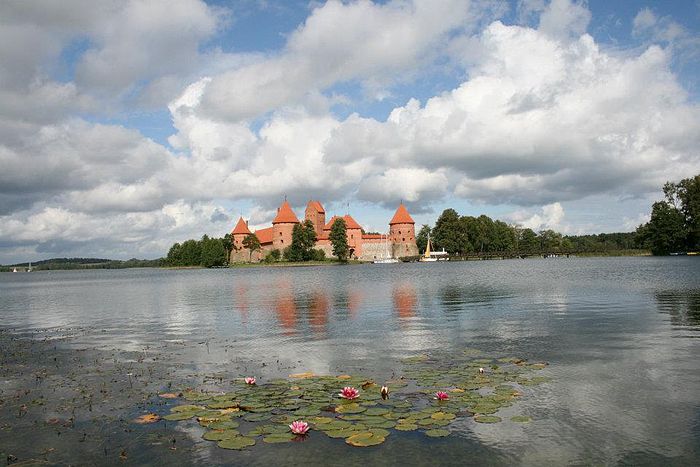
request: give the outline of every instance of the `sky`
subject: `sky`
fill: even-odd
[[[700,174],[700,1],[442,0],[332,1],[72,0],[0,1],[0,264],[60,257],[153,258],[164,256],[172,243],[204,235],[223,236],[242,214],[253,228],[268,226],[285,196],[301,218],[307,200],[320,199],[329,215],[350,213],[366,230],[383,232],[400,201],[406,204],[418,224],[433,224],[444,208],[455,208],[461,215],[485,215],[538,230],[551,229],[567,234],[631,231],[646,220],[664,182]]]

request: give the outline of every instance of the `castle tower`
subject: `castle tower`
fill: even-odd
[[[292,244],[292,232],[295,224],[300,223],[287,201],[285,200],[279,208],[276,216],[272,222],[273,238],[273,248],[281,251]]]
[[[419,255],[415,237],[415,223],[403,204],[401,202],[389,224],[389,240],[392,245],[392,253],[394,258],[398,258],[408,256],[415,256]]]
[[[309,201],[306,208],[305,213],[305,219],[309,220],[313,223],[317,238],[322,236],[325,225],[325,211],[323,207],[319,201]]]
[[[249,251],[243,247],[243,241],[247,235],[252,233],[249,229],[247,224],[241,216],[231,233],[231,239],[233,246],[231,253],[230,262],[241,262],[249,260]]]

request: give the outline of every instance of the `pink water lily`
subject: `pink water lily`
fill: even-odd
[[[309,427],[308,423],[300,420],[299,420],[292,422],[289,426],[289,427],[292,433],[299,435],[304,435],[308,432],[309,428]]]
[[[245,377],[244,380],[246,384],[251,385],[255,385],[256,383],[256,378],[254,377]]]
[[[435,395],[435,399],[436,399],[439,401],[445,401],[449,399],[449,395],[446,392],[442,391],[437,391]]]
[[[350,400],[356,399],[359,395],[359,391],[356,388],[352,387],[344,387],[339,394],[340,397]]]

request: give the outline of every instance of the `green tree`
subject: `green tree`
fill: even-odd
[[[684,179],[677,183],[673,183],[669,182],[664,185],[664,194],[666,195],[667,201],[683,215],[685,235],[685,250],[690,251],[700,249],[700,174],[690,178]]]
[[[516,230],[504,222],[498,220],[493,223],[493,237],[490,243],[491,245],[492,251],[505,252],[510,252],[516,249]]]
[[[166,258],[166,263],[170,266],[182,266],[183,261],[182,256],[182,247],[180,243],[175,243],[170,248]]]
[[[253,234],[249,234],[243,239],[242,243],[243,247],[249,250],[249,261],[252,261],[252,256],[253,252],[261,250],[261,245],[259,240],[257,236]]]
[[[332,225],[329,237],[332,247],[333,255],[337,257],[341,261],[347,261],[349,253],[349,247],[347,241],[347,229],[345,221],[341,218],[337,218]]]
[[[431,229],[429,225],[423,224],[419,232],[416,237],[416,242],[419,252],[421,253],[425,251],[427,244],[428,238],[431,233]]]
[[[194,239],[190,239],[182,243],[181,248],[181,266],[198,266],[202,264],[201,257],[201,243]]]
[[[232,237],[230,233],[226,233],[222,239],[222,243],[225,249],[226,255],[226,263],[228,263],[231,256],[231,253],[234,247]]]
[[[270,263],[275,262],[280,260],[281,256],[280,250],[278,249],[275,249],[268,251],[264,258],[265,263]]]
[[[461,223],[459,215],[454,209],[445,209],[438,218],[433,229],[431,231],[431,240],[436,248],[444,248],[449,254],[462,254],[466,251],[467,236]]]
[[[313,250],[316,240],[316,233],[312,222],[308,220],[301,224],[295,224],[292,233],[292,241],[290,246],[285,251],[285,258],[289,261],[311,261],[314,255]]]
[[[526,228],[519,231],[519,237],[518,242],[519,250],[523,252],[532,252],[536,251],[540,249],[539,240],[536,233],[532,229]]]
[[[562,240],[562,235],[550,229],[544,230],[539,233],[540,246],[540,250],[547,252],[551,252],[552,251],[557,252],[561,250]]]
[[[683,214],[671,204],[666,201],[660,201],[653,204],[652,208],[651,219],[647,224],[639,227],[637,231],[641,244],[650,248],[654,255],[666,255],[672,252],[682,251],[686,245],[687,232],[684,227],[685,220]]]
[[[200,264],[205,267],[222,266],[226,260],[226,251],[224,245],[223,240],[218,238],[210,238],[204,235],[200,243],[201,254]]]

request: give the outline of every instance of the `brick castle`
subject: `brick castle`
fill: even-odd
[[[371,261],[389,256],[395,258],[419,255],[416,243],[414,221],[403,204],[401,202],[390,222],[388,234],[370,234],[364,233],[361,226],[349,215],[342,216],[347,228],[347,240],[350,251],[350,258],[365,261]],[[301,223],[286,200],[279,207],[271,226],[251,233],[246,222],[241,216],[231,233],[233,247],[230,262],[260,261],[269,251],[276,249],[282,253],[284,249],[291,245],[294,225]],[[305,220],[309,220],[313,224],[317,238],[315,248],[323,250],[327,257],[332,257],[332,247],[329,237],[331,228],[339,216],[334,216],[326,223],[325,210],[319,201],[309,201],[305,211]],[[242,246],[244,238],[251,234],[256,235],[261,245],[261,251],[251,252]]]

